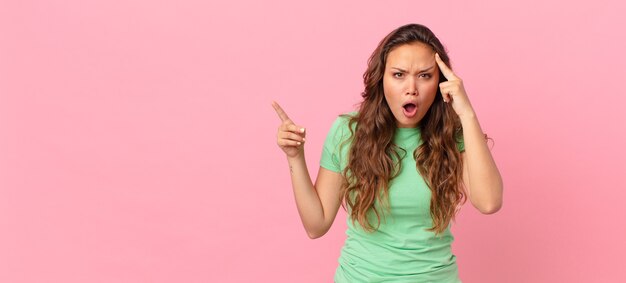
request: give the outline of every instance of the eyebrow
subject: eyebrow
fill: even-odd
[[[419,71],[418,73],[426,72],[427,71],[433,68],[434,68],[435,65],[434,65],[430,67]],[[392,68],[397,70],[403,73],[407,73],[407,71],[397,67],[392,67]]]

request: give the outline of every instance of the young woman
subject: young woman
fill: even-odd
[[[460,282],[455,257],[451,252],[452,235],[449,228],[462,204],[469,198],[474,207],[484,214],[496,213],[501,207],[503,186],[500,174],[488,148],[484,134],[466,93],[462,81],[451,69],[449,59],[442,44],[427,27],[417,24],[409,24],[394,30],[381,41],[369,59],[364,78],[363,100],[357,112],[342,115],[334,122],[324,144],[319,171],[315,184],[311,182],[304,156],[305,128],[294,123],[276,102],[272,103],[282,122],[278,129],[277,143],[287,156],[298,211],[309,238],[319,238],[329,230],[341,204],[347,209],[349,217],[346,241],[342,249],[334,282]]]

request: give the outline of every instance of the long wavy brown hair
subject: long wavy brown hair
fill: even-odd
[[[360,104],[358,114],[349,117],[349,127],[352,135],[347,167],[342,172],[347,181],[342,191],[343,201],[342,205],[350,207],[351,222],[357,221],[367,231],[371,232],[379,228],[383,212],[374,205],[377,201],[385,211],[389,211],[389,183],[400,171],[400,151],[404,151],[392,142],[397,127],[395,118],[385,99],[383,88],[383,78],[387,57],[390,51],[400,45],[418,42],[424,43],[432,47],[446,64],[450,66],[449,58],[442,44],[429,28],[418,24],[408,24],[393,31],[381,41],[368,60],[368,67],[363,76],[364,82],[363,100]],[[426,230],[441,234],[454,219],[459,208],[466,200],[462,179],[462,163],[461,154],[457,147],[457,141],[462,140],[462,128],[458,117],[450,105],[444,102],[438,88],[434,102],[419,124],[422,143],[413,153],[419,173],[423,176],[432,193],[430,211],[434,226]],[[370,222],[367,215],[371,209],[377,217],[376,227]],[[439,83],[446,80],[440,70]]]

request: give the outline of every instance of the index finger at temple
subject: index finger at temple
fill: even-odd
[[[284,121],[290,120],[290,119],[283,109],[280,106],[277,102],[273,101],[272,104],[273,107],[281,120],[281,121],[285,122]]]
[[[440,57],[438,53],[436,53],[435,57],[439,68],[446,79],[451,80],[451,79],[455,79],[457,78],[453,71],[446,65]]]

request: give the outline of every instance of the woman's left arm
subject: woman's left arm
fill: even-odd
[[[440,88],[443,98],[446,103],[450,103],[454,110],[460,118],[463,129],[463,133],[465,150],[462,154],[463,166],[463,182],[466,188],[470,201],[481,213],[490,214],[497,212],[502,207],[503,184],[501,176],[489,149],[483,132],[463,86],[462,80],[455,75],[440,58],[436,53],[435,58],[439,68],[448,81],[440,83]]]

